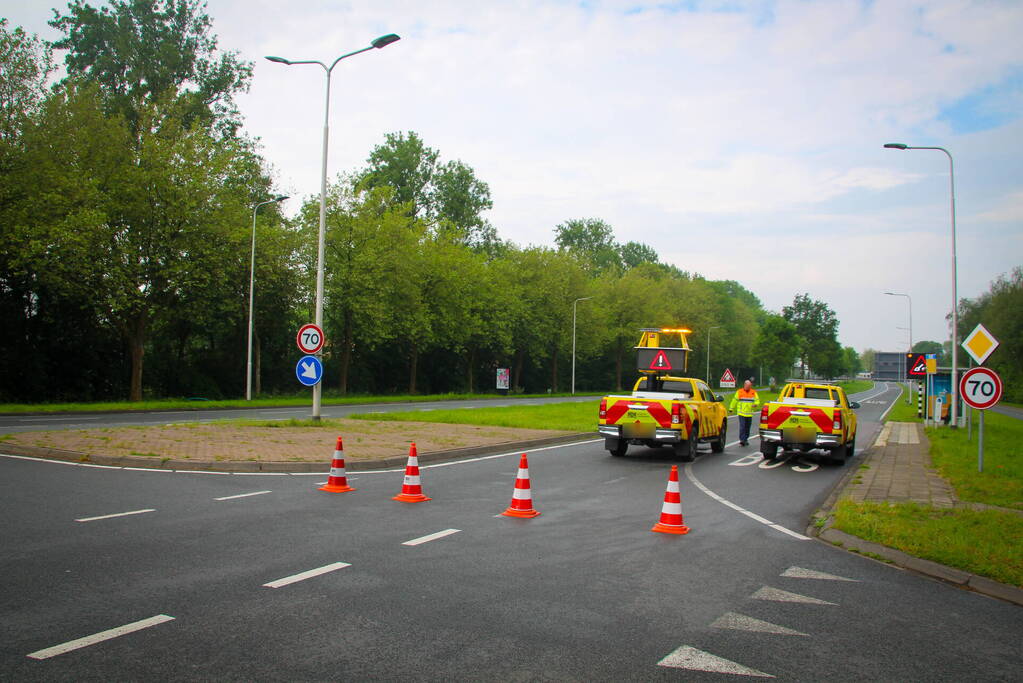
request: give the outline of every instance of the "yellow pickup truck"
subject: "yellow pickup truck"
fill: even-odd
[[[666,375],[647,374],[637,380],[630,395],[608,395],[600,401],[598,431],[605,438],[605,448],[614,456],[624,456],[630,444],[657,448],[671,444],[677,458],[683,461],[691,461],[695,458],[698,442],[709,442],[713,453],[723,452],[727,436],[727,410],[720,395],[715,395],[703,380]]]
[[[855,454],[855,441],[857,429],[857,419],[854,410],[860,407],[858,403],[849,401],[843,389],[835,385],[818,383],[792,382],[784,387],[776,400],[764,404],[761,411],[759,429],[761,452],[766,460],[775,460],[779,451],[794,450],[805,452],[815,449],[825,449],[835,459],[842,463]]]

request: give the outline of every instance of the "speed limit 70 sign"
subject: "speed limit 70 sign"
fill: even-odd
[[[984,367],[976,367],[963,374],[959,386],[960,395],[967,404],[976,409],[983,410],[990,408],[998,403],[1002,395],[1003,386],[999,375],[991,369]]]
[[[296,340],[299,350],[308,355],[316,354],[320,350],[324,344],[324,336],[321,328],[314,324],[306,324],[301,327],[297,335]]]

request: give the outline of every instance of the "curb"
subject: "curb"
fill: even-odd
[[[206,471],[252,473],[258,472],[273,473],[328,473],[330,462],[244,461],[218,461],[178,460],[145,456],[116,456],[91,454],[52,448],[3,443],[0,448],[5,453],[42,459],[115,467],[128,467],[172,471]],[[530,450],[546,446],[570,443],[589,437],[596,438],[592,432],[585,432],[531,440],[419,453],[418,457],[421,465],[500,453],[506,451]],[[369,460],[348,460],[345,467],[349,471],[362,471],[382,468],[403,467],[407,462],[407,455]]]
[[[910,555],[902,551],[856,537],[832,527],[834,519],[832,510],[859,468],[851,468],[836,484],[822,506],[812,516],[806,531],[806,535],[847,551],[870,557],[878,558],[895,566],[975,592],[1023,607],[1023,589]],[[860,454],[863,461],[874,452],[874,445]],[[823,527],[818,527],[814,521],[825,519]]]

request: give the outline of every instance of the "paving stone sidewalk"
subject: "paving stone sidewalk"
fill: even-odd
[[[981,509],[993,506],[958,501],[952,487],[932,468],[927,437],[920,423],[887,422],[873,446],[863,452],[863,462],[854,461],[849,465],[855,469],[849,472],[825,505],[823,512],[829,519],[822,530],[813,525],[807,531],[826,541],[853,551],[879,556],[896,565],[981,593],[1023,606],[1023,589],[1001,583],[927,560],[913,557],[901,551],[867,541],[830,527],[830,510],[839,499],[848,499],[858,502],[915,502],[940,508],[965,507]],[[1023,511],[1009,510],[1020,515]]]

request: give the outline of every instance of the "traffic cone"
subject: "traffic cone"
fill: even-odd
[[[347,485],[342,437],[338,436],[336,446],[331,465],[330,473],[326,485],[318,490],[332,492],[348,492],[357,490]]]
[[[410,448],[402,490],[400,494],[392,498],[394,500],[411,503],[424,502],[432,499],[422,493],[418,462],[417,450],[414,441]]]
[[[512,499],[510,505],[501,515],[524,518],[532,518],[541,514],[532,507],[531,488],[528,467],[527,457],[524,452],[520,457],[520,461]]]
[[[677,465],[673,465],[670,473],[659,522],[650,531],[682,535],[689,533],[689,528],[684,525],[679,488],[678,471]]]

